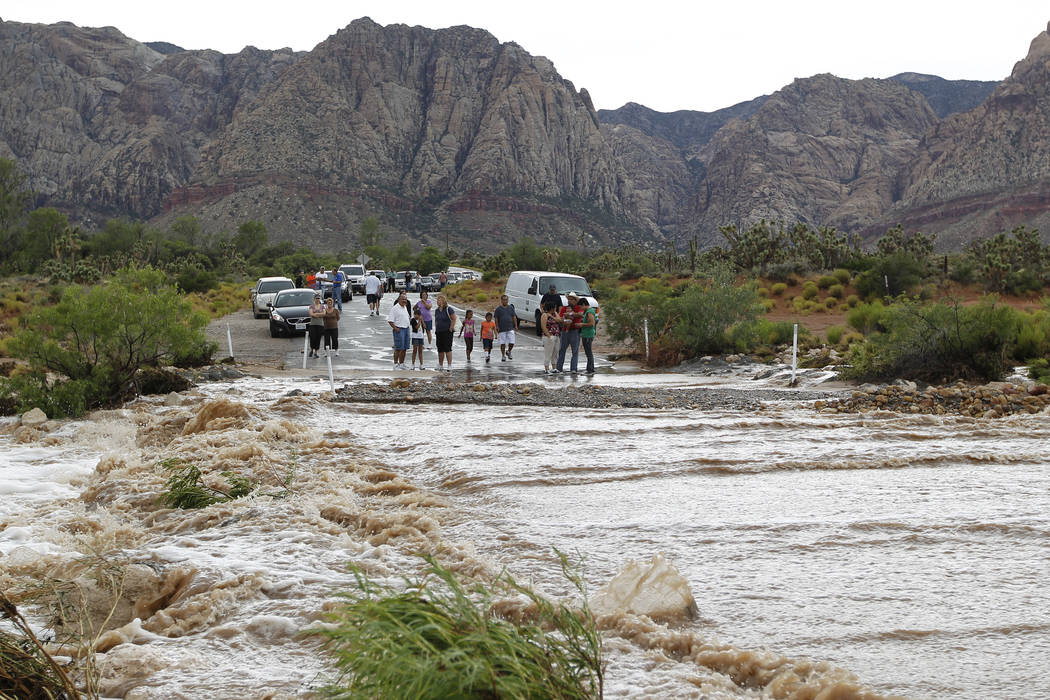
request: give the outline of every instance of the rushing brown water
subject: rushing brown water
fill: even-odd
[[[1024,415],[996,421],[892,414],[824,415],[802,405],[770,405],[758,412],[537,409],[528,407],[339,405],[302,397],[273,400],[293,384],[260,380],[205,387],[204,395],[173,408],[150,402],[67,426],[56,434],[0,438],[7,465],[0,474],[0,586],[17,588],[28,579],[75,573],[92,552],[105,551],[137,565],[140,606],[129,608],[102,661],[109,695],[131,698],[305,696],[328,679],[325,662],[313,643],[295,635],[318,619],[337,589],[351,585],[343,564],[351,558],[381,578],[416,570],[415,549],[438,551],[462,570],[504,568],[554,595],[566,594],[551,548],[582,556],[589,586],[598,589],[633,559],[644,563],[661,552],[690,583],[701,617],[660,625],[627,614],[606,618],[607,697],[779,697],[1050,698],[1050,592],[1050,476],[1045,457],[1050,417]],[[153,502],[165,479],[156,461],[173,456],[252,474],[262,483],[290,482],[291,498],[250,498],[193,512],[158,511]]]

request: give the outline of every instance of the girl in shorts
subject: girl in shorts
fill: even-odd
[[[421,314],[420,310],[416,309],[410,323],[410,332],[412,351],[412,368],[415,369],[416,359],[419,358],[419,369],[424,371],[423,354],[423,344],[424,334],[426,330]]]
[[[471,353],[473,348],[473,344],[475,332],[475,321],[473,317],[473,311],[469,309],[465,312],[465,316],[461,324],[461,330],[459,335],[463,338],[465,347],[466,361],[468,364],[471,360]]]

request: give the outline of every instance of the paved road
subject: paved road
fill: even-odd
[[[335,371],[368,370],[388,375],[409,376],[437,376],[437,354],[433,345],[425,346],[424,355],[427,371],[393,371],[392,366],[392,333],[386,317],[394,298],[389,294],[382,300],[382,316],[370,316],[363,294],[344,304],[339,332],[340,356],[332,358]],[[268,320],[252,319],[249,312],[243,311],[212,323],[207,334],[220,344],[219,356],[228,354],[226,328],[229,323],[236,359],[271,364],[282,364],[288,368],[301,368],[303,364],[304,337],[276,338],[269,337]],[[453,373],[457,379],[480,380],[517,380],[544,376],[542,364],[542,345],[531,324],[526,324],[518,334],[512,361],[500,362],[498,346],[494,349],[491,362],[485,363],[480,338],[476,341],[471,363],[467,363],[462,339],[456,336],[453,347]],[[307,370],[327,371],[327,359],[307,359]],[[596,360],[598,375],[612,372],[612,363],[598,356]],[[579,362],[581,371],[585,366],[585,358],[581,348]],[[413,304],[418,297],[413,294],[409,298]],[[564,368],[570,367],[568,356]]]

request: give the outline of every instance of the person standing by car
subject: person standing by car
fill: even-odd
[[[296,288],[302,288],[304,284],[305,278],[304,271],[300,271],[295,278],[294,283]]]
[[[323,317],[323,328],[324,344],[326,352],[332,351],[335,356],[339,357],[338,334],[338,325],[341,315],[341,311],[335,307],[335,300],[331,297],[325,300],[325,313]]]
[[[310,319],[308,326],[310,349],[309,357],[314,358],[319,357],[318,350],[319,350],[324,328],[325,305],[322,301],[321,292],[315,293],[313,302],[308,311]]]
[[[395,293],[396,274],[394,270],[389,270],[386,274],[387,291],[391,293]]]
[[[448,279],[447,274],[442,270],[438,276],[439,290],[443,290],[447,284]]]
[[[578,303],[583,310],[583,314],[581,322],[580,337],[586,358],[586,374],[593,374],[595,370],[594,358],[592,346],[596,335],[597,317],[596,309],[590,307],[589,302],[586,298],[581,298]]]
[[[335,301],[336,308],[341,312],[342,306],[342,287],[346,279],[343,271],[336,266],[332,280],[332,297]]]
[[[571,348],[572,352],[570,367],[571,373],[576,373],[578,368],[578,359],[580,340],[580,333],[583,311],[578,302],[578,296],[571,291],[567,296],[567,305],[561,308],[559,315],[562,326],[557,366],[559,372],[563,371],[566,352]]]
[[[379,316],[379,301],[382,283],[376,275],[370,270],[364,279],[366,299],[370,309],[370,316]]]
[[[452,348],[454,331],[457,318],[452,308],[448,306],[446,297],[442,294],[437,295],[437,307],[434,313],[435,333],[438,356],[438,366],[439,372],[444,366],[445,372],[451,372],[452,366]]]
[[[518,321],[514,307],[509,301],[509,297],[505,294],[501,296],[501,303],[494,311],[494,319],[497,325],[498,335],[502,356],[501,361],[513,360],[512,353],[515,342],[515,331],[518,325]]]
[[[393,337],[393,369],[405,369],[405,356],[410,344],[410,334],[409,330],[411,318],[409,310],[408,299],[403,291],[398,297],[387,317],[388,322],[392,329]]]
[[[557,306],[555,302],[547,302],[544,306],[539,325],[543,334],[543,346],[544,368],[545,375],[559,372],[555,366],[555,355],[558,347],[561,330],[560,322],[555,313]]]

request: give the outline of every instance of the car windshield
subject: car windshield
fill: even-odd
[[[555,286],[556,292],[563,295],[572,292],[585,296],[594,296],[585,280],[581,278],[562,276],[546,276],[540,278],[539,289],[542,293],[546,293],[551,285]]]
[[[299,290],[281,294],[276,297],[273,302],[275,307],[308,306],[312,304],[315,292],[308,290]]]
[[[289,280],[280,280],[276,281],[268,281],[260,283],[259,289],[259,293],[275,293],[282,290],[294,288],[294,284]]]
[[[405,272],[397,272],[396,274],[396,278],[399,279],[404,279],[406,275],[405,276]]]
[[[363,266],[357,265],[345,265],[340,267],[340,270],[346,275],[364,275],[364,270]]]

